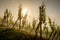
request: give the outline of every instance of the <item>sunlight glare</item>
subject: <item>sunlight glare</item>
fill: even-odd
[[[23,9],[22,11],[23,17],[24,17],[28,10],[27,9]]]

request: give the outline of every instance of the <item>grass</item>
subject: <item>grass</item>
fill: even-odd
[[[20,31],[16,29],[6,28],[0,28],[0,40],[40,40],[39,37],[34,38],[34,37],[25,32],[21,31],[20,33]],[[43,39],[45,40],[44,37]]]

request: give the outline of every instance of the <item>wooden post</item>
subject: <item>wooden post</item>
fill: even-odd
[[[19,31],[21,28],[21,18],[22,20],[21,14],[22,8],[20,4],[18,12],[18,17],[14,25],[13,24],[13,28],[19,19]]]
[[[8,9],[7,12],[7,28],[8,26],[8,17],[9,13],[8,15]]]
[[[42,40],[42,15],[41,17],[42,12],[42,8],[40,7],[39,6],[40,13],[39,17],[40,15],[40,23],[39,21],[40,27],[40,40]]]
[[[18,16],[19,22],[19,31],[21,27],[21,13],[22,9],[20,4]]]

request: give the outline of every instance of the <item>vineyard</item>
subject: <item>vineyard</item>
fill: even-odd
[[[27,11],[24,17],[21,13],[22,9],[21,5],[20,7],[19,5],[18,13],[18,17],[16,21],[14,22],[13,18],[15,17],[11,15],[13,14],[7,9],[5,10],[4,15],[2,18],[0,16],[0,40],[60,40],[60,26],[59,26],[54,22],[56,21],[52,21],[52,19],[48,16],[46,15],[46,11],[45,4],[42,4],[39,8],[39,19],[38,20],[35,20],[35,18],[33,18],[32,23],[28,23],[27,20],[28,15],[26,14],[28,13]],[[39,20],[39,23],[38,21]]]

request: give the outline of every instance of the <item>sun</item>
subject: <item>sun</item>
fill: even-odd
[[[29,9],[23,9],[22,11],[23,17],[24,17],[28,10]]]

